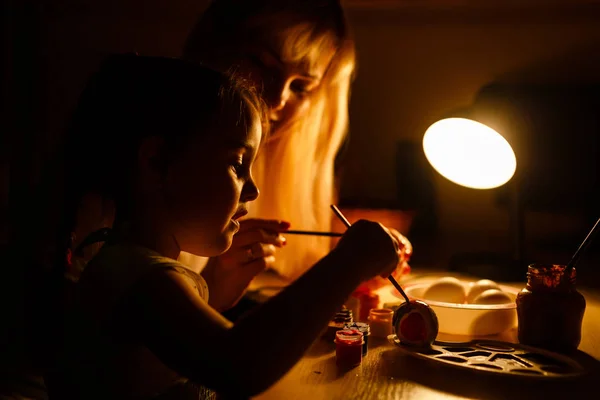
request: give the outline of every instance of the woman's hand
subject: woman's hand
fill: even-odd
[[[234,235],[232,244],[228,251],[217,257],[211,258],[201,274],[207,282],[209,289],[209,304],[217,310],[222,311],[232,307],[237,303],[254,277],[274,264],[276,249],[283,247],[286,243],[286,239],[280,234],[289,229],[290,223],[283,221],[259,219],[240,220],[240,230]]]

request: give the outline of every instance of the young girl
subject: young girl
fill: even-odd
[[[286,289],[234,325],[214,309],[213,295],[219,302],[242,295],[238,283],[258,270],[223,271],[223,285],[214,285],[175,261],[181,251],[208,257],[219,255],[228,249],[250,202],[259,194],[250,171],[263,136],[261,103],[249,88],[216,72],[181,60],[132,56],[115,56],[105,63],[86,88],[74,117],[68,154],[76,160],[71,163],[73,204],[78,204],[78,194],[94,191],[114,201],[116,212],[114,227],[107,242],[87,266],[80,278],[56,364],[47,381],[51,398],[66,399],[173,398],[194,399],[210,397],[212,393],[205,388],[234,395],[252,396],[266,389],[290,369],[326,325],[329,319],[360,281],[395,270],[399,257],[398,242],[379,223],[360,221],[350,227],[335,249]]]

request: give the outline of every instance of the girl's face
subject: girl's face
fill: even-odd
[[[293,50],[289,49],[290,45],[285,43],[286,35],[273,36],[254,45],[248,46],[243,52],[243,58],[240,62],[240,72],[265,90],[262,94],[270,110],[268,115],[273,133],[275,134],[282,128],[288,126],[297,120],[302,118],[310,108],[312,98],[322,82],[324,76],[335,54],[335,48],[331,46],[320,46],[317,51],[310,51],[302,56],[296,55]],[[318,46],[307,42],[306,46]]]
[[[260,143],[262,132],[258,117],[247,130],[242,126],[236,126],[232,118],[227,122],[211,129],[218,129],[222,132],[209,132],[191,141],[178,159],[169,166],[164,183],[165,203],[172,230],[181,250],[201,256],[215,256],[227,250],[231,244],[232,238],[239,228],[238,219],[246,215],[248,203],[256,199],[259,193],[251,174],[251,167]]]

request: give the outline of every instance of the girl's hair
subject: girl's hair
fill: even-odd
[[[99,204],[114,206],[117,217],[126,219],[132,205],[130,192],[139,146],[145,137],[160,136],[164,144],[156,167],[166,167],[192,136],[218,134],[217,125],[227,120],[247,129],[256,121],[265,121],[265,107],[252,88],[239,79],[184,60],[158,57],[148,57],[132,54],[113,56],[107,59],[89,81],[80,99],[67,132],[65,147],[65,187],[63,228],[59,239],[67,254],[75,245],[74,241],[80,242],[91,232],[81,228],[82,220],[90,213],[103,214],[94,208]],[[83,197],[91,195],[96,201],[92,206],[82,206]],[[73,233],[79,224],[79,237],[73,240]]]
[[[261,188],[261,194],[250,210],[252,216],[289,220],[298,229],[331,230],[332,214],[328,205],[336,202],[334,162],[347,132],[350,87],[355,67],[355,49],[342,8],[338,0],[214,0],[199,20],[189,37],[184,50],[184,57],[220,68],[225,64],[241,60],[243,48],[278,35],[283,46],[280,50],[282,59],[291,62],[307,59],[316,59],[313,55],[333,46],[336,52],[318,89],[311,94],[311,106],[306,116],[275,131],[256,161],[253,170],[255,179]],[[276,270],[286,278],[295,279],[331,249],[331,242],[328,238],[310,237],[294,238],[294,246],[287,246],[278,253]]]

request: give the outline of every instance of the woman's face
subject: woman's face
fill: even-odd
[[[277,133],[282,128],[288,126],[295,121],[302,118],[310,108],[314,94],[320,86],[335,53],[335,48],[328,46],[319,51],[307,52],[306,56],[300,58],[294,55],[285,57],[282,53],[283,45],[283,38],[276,37],[248,47],[240,64],[241,73],[253,81],[264,90],[263,95],[269,109],[268,115],[273,133]]]

